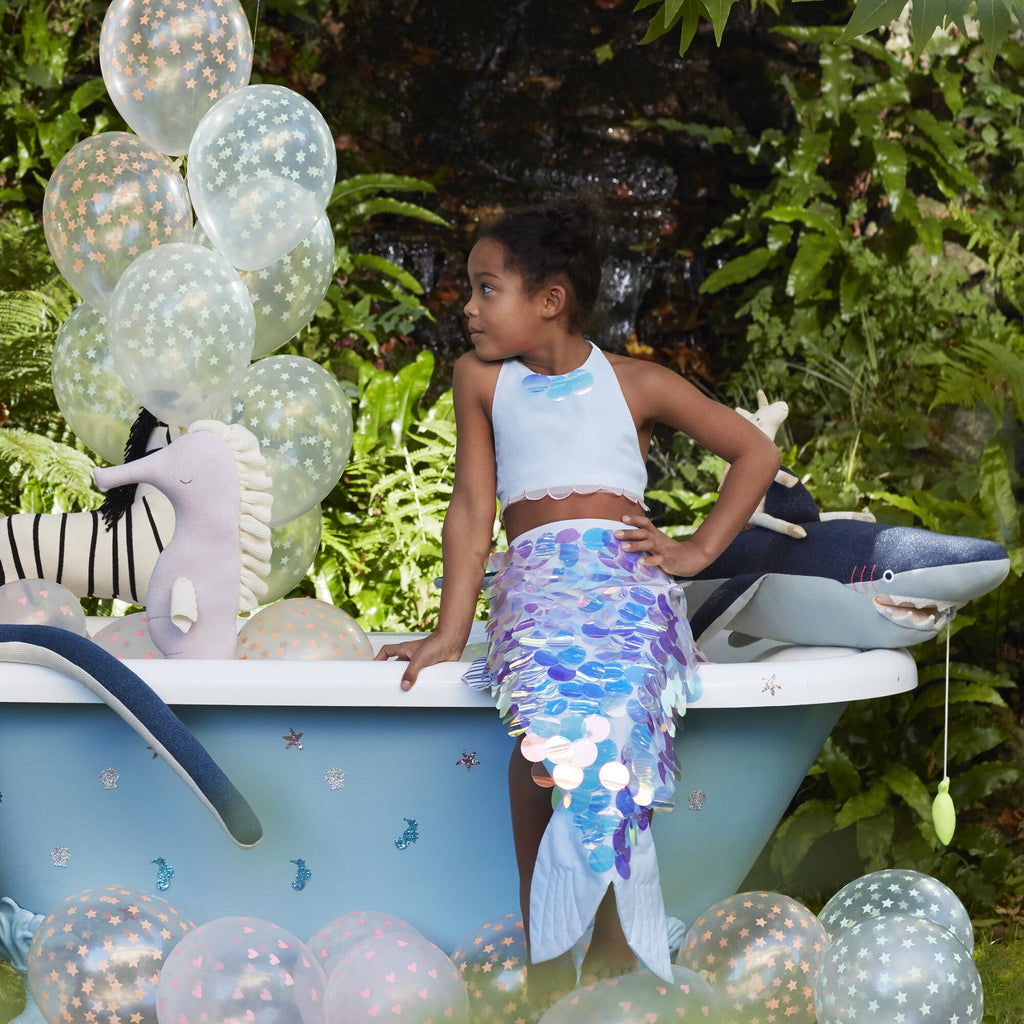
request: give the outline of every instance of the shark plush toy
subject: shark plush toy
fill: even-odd
[[[241,848],[254,847],[262,838],[262,827],[250,805],[191,732],[152,689],[120,660],[87,638],[59,627],[44,625],[8,625],[0,623],[0,661],[45,666],[60,672],[85,686],[101,699],[138,733],[173,770],[211,813],[232,841]]]
[[[823,517],[803,484],[786,487],[773,482],[766,497],[766,512],[775,518],[800,525],[805,533],[801,540],[760,526],[744,530],[720,557],[685,586],[691,628],[698,642],[706,642],[722,629],[732,630],[735,638],[743,635],[805,645],[869,648],[899,648],[934,638],[964,604],[996,588],[1009,573],[1009,560],[1005,548],[994,542],[854,519]]]

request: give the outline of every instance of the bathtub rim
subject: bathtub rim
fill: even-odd
[[[123,661],[170,706],[212,706],[459,708],[494,708],[492,696],[476,691],[461,680],[469,660],[443,663],[424,669],[412,691],[401,691],[399,684],[404,665],[399,662],[352,661],[158,660],[127,659]],[[917,684],[916,662],[906,649],[864,650],[776,645],[753,661],[715,661],[700,668],[704,694],[687,709],[776,707],[839,703],[882,697],[912,690]],[[102,704],[96,695],[59,671],[38,665],[4,663],[0,668],[0,703]],[[383,644],[410,639],[424,634],[369,634],[375,652]],[[297,675],[282,686],[282,672]]]

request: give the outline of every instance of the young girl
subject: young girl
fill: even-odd
[[[662,365],[599,351],[583,334],[599,291],[601,268],[597,209],[585,200],[572,199],[505,217],[482,232],[467,261],[472,293],[464,309],[472,350],[456,362],[453,387],[458,436],[453,494],[443,527],[444,580],[437,630],[423,639],[383,647],[376,657],[408,660],[401,684],[408,691],[424,666],[459,659],[469,635],[490,549],[496,496],[510,549],[488,589],[490,605],[488,668],[493,691],[513,735],[520,735],[508,772],[523,918],[529,941],[528,998],[540,1008],[577,986],[571,948],[594,921],[592,940],[581,970],[584,983],[635,969],[637,958],[665,980],[672,980],[666,923],[649,821],[651,809],[670,806],[676,772],[672,742],[674,718],[696,694],[695,655],[678,578],[694,575],[712,562],[742,529],[780,467],[778,449],[760,430]],[[686,541],[671,540],[647,518],[645,460],[656,421],[684,432],[731,464],[717,504],[699,528]],[[561,798],[552,813],[552,786]]]

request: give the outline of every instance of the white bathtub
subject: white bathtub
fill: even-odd
[[[158,893],[195,924],[231,914],[271,920],[305,939],[328,920],[353,909],[377,909],[401,916],[447,951],[491,917],[519,911],[506,786],[510,740],[487,697],[461,683],[462,662],[428,668],[410,693],[399,690],[400,664],[367,662],[141,661],[127,663],[176,711],[248,800],[263,824],[264,838],[253,850],[237,849],[189,790],[125,723],[82,686],[50,668],[0,664],[0,894],[40,914],[82,888],[119,884]],[[682,773],[674,812],[657,817],[655,834],[668,913],[686,922],[737,889],[774,828],[847,702],[907,691],[916,685],[916,666],[907,651],[781,647],[766,642],[732,651],[726,639],[709,646],[702,699],[688,708],[675,742]],[[299,888],[301,866],[311,874]]]

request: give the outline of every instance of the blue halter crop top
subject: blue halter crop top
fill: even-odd
[[[534,373],[516,358],[503,361],[492,401],[492,425],[496,457],[497,493],[502,509],[519,500],[604,492],[622,495],[648,509],[642,498],[648,481],[646,467],[639,445],[636,428],[613,369],[605,354],[593,344],[585,364],[567,374],[551,376]]]

